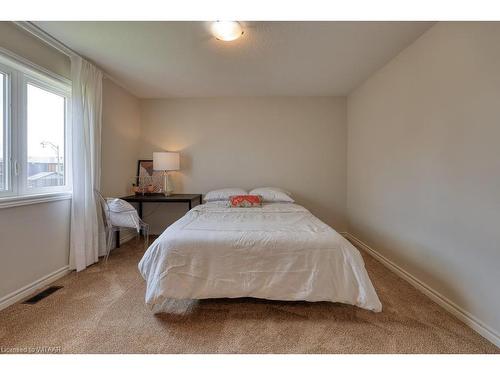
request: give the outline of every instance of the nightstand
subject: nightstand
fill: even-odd
[[[174,194],[167,196],[161,194],[149,195],[139,195],[131,195],[119,198],[132,203],[138,203],[138,215],[142,220],[143,210],[143,203],[187,203],[189,211],[196,203],[202,204],[202,194]],[[116,231],[116,248],[120,247],[120,233]]]

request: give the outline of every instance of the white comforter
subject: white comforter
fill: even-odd
[[[358,250],[339,234],[300,205],[285,203],[266,204],[261,208],[229,208],[220,203],[208,203],[194,208],[167,229],[148,249],[139,264],[139,270],[147,283],[146,302],[159,312],[166,298],[187,299],[250,297],[277,300],[330,301],[351,304],[377,312],[381,310],[381,303],[365,269],[363,260]]]

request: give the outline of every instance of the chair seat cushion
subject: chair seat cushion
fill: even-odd
[[[140,229],[140,220],[136,210],[130,203],[118,198],[108,198],[107,202],[109,210],[108,217],[110,224],[114,227],[135,228],[138,232]]]

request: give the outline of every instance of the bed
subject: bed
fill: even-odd
[[[165,230],[148,249],[139,263],[139,269],[147,284],[145,302],[152,307],[155,313],[161,312],[167,299],[198,299],[251,297],[274,300],[295,301],[328,301],[349,304],[377,312],[381,311],[382,306],[365,268],[363,260],[358,250],[347,240],[300,205],[292,203],[264,203],[262,207],[244,208],[228,207],[227,202],[210,202],[195,207],[184,216]]]

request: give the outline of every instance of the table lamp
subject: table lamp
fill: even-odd
[[[167,196],[172,195],[174,189],[173,184],[169,177],[168,172],[180,169],[180,162],[179,153],[175,152],[153,152],[153,169],[157,171],[163,171],[163,193]]]

